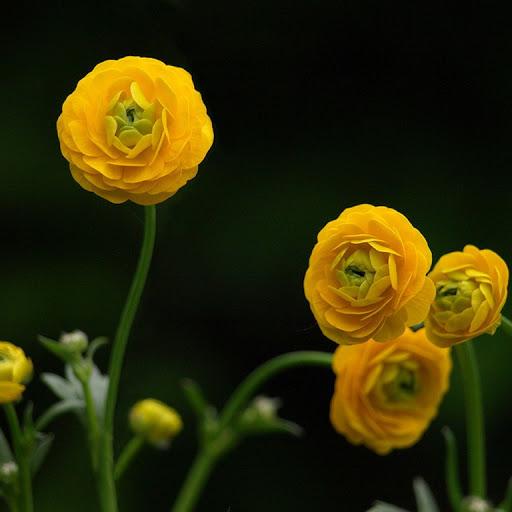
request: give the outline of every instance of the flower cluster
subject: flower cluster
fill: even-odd
[[[407,447],[417,441],[432,419],[448,386],[451,367],[449,347],[486,333],[493,334],[501,322],[501,311],[506,301],[509,274],[507,264],[493,251],[468,245],[463,252],[453,252],[442,256],[430,273],[431,253],[425,239],[402,214],[390,208],[364,204],[344,210],[338,218],[328,223],[318,234],[318,240],[312,251],[304,282],[305,295],[317,322],[324,335],[340,345],[335,353],[333,367],[337,377],[331,408],[331,419],[335,428],[354,444],[363,444],[380,454],[384,454],[395,448]],[[407,328],[411,326],[421,327],[424,322],[425,328],[415,332]]]

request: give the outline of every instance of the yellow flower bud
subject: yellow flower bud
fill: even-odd
[[[441,257],[430,274],[436,286],[436,296],[425,323],[428,338],[437,345],[445,347],[474,338],[484,333],[494,334],[501,321],[501,312],[506,300],[509,275],[508,267],[501,257],[489,249],[480,250],[475,246],[467,245],[462,252],[452,252]]]
[[[363,444],[377,453],[383,455],[389,453],[392,449],[409,447],[418,441],[436,413],[442,398],[449,386],[449,377],[452,365],[449,349],[442,349],[429,342],[423,329],[416,332],[409,330],[394,341],[384,344],[371,340],[364,344],[338,347],[333,357],[333,369],[337,376],[334,395],[331,402],[331,421],[335,429],[355,445]]]
[[[150,443],[158,447],[166,447],[169,443],[182,429],[182,421],[180,415],[172,408],[157,400],[151,399],[146,399],[136,403],[131,409],[129,418],[131,427],[134,433],[143,437]]]
[[[1,341],[0,344],[0,403],[4,404],[16,401],[20,399],[25,388],[24,384],[28,382],[32,376],[33,368],[31,360],[26,357],[22,349],[9,342]]]
[[[422,322],[425,318],[435,294],[434,284],[426,275],[431,265],[431,253],[426,241],[419,231],[413,227],[406,217],[391,208],[360,205],[343,211],[338,219],[328,223],[318,234],[318,241],[312,252],[304,282],[305,294],[316,320],[325,336],[338,343],[353,344],[364,342],[371,338],[377,341],[391,341],[404,332],[406,326]]]
[[[213,143],[213,129],[200,94],[196,91],[190,74],[182,68],[166,65],[157,59],[137,57],[125,57],[118,60],[108,60],[99,64],[79,82],[75,90],[65,101],[57,125],[62,154],[68,160],[73,178],[84,188],[114,203],[121,203],[129,200],[142,205],[156,204],[170,197],[197,174],[198,166]]]

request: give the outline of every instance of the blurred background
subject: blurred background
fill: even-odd
[[[130,55],[151,56],[190,70],[212,117],[216,140],[196,179],[158,208],[158,236],[154,262],[128,350],[117,417],[117,440],[120,446],[128,439],[126,416],[133,401],[152,395],[180,409],[187,427],[168,453],[146,449],[121,483],[121,511],[168,510],[195,450],[195,424],[179,385],[184,376],[198,380],[212,402],[220,407],[245,374],[269,358],[294,349],[333,350],[334,344],[320,334],[303,296],[302,280],[317,231],[344,208],[362,202],[392,206],[407,215],[428,239],[435,257],[470,243],[494,249],[512,263],[509,175],[512,156],[510,137],[512,130],[512,42],[509,19],[496,2],[469,2],[461,9],[442,1],[404,2],[274,0],[209,2],[205,0],[30,2],[22,0],[3,7],[2,30],[1,220],[0,337],[22,345],[34,360],[37,372],[27,394],[39,415],[54,399],[37,374],[62,368],[36,341],[38,333],[57,338],[61,332],[78,328],[93,336],[113,334],[135,265],[143,226],[143,209],[134,205],[115,206],[81,189],[72,179],[58,148],[55,125],[62,103],[78,80],[102,60]],[[463,447],[464,437],[462,397],[457,373],[437,419],[417,446],[382,458],[361,447],[353,447],[333,431],[327,415],[334,379],[328,370],[318,369],[293,370],[270,382],[263,392],[283,399],[282,415],[304,426],[305,438],[269,437],[250,440],[220,463],[204,493],[198,511],[365,511],[376,498],[413,508],[412,478],[423,474],[447,511],[443,472],[444,452],[440,428],[450,423]],[[54,423],[55,445],[35,483],[37,512],[97,511],[84,437],[74,416],[67,416]],[[510,340],[499,334],[478,340],[477,348],[482,367],[488,432],[490,495],[499,502],[511,473]],[[108,348],[97,359],[105,371]]]

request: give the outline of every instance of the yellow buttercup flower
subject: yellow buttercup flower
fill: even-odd
[[[333,426],[353,444],[363,444],[377,453],[383,455],[396,448],[406,448],[417,442],[435,415],[442,398],[448,388],[451,365],[450,351],[436,346],[429,342],[423,329],[417,332],[408,329],[402,336],[387,344],[377,343],[372,340],[364,344],[338,347],[334,355],[333,368],[337,376],[334,395],[332,399],[330,416]]]
[[[156,204],[170,197],[197,173],[199,163],[203,160],[213,141],[212,126],[200,94],[196,91],[190,74],[182,68],[166,65],[157,59],[137,57],[125,57],[118,60],[108,60],[99,64],[79,82],[75,90],[65,101],[57,125],[62,154],[68,160],[73,177],[82,187],[114,203],[121,203],[129,200],[142,205]]]
[[[131,409],[129,418],[131,427],[134,433],[143,437],[150,443],[158,447],[166,447],[172,438],[173,438],[182,430],[182,421],[180,415],[172,408],[157,400],[151,399],[146,399],[136,403]]]
[[[462,252],[452,252],[441,257],[429,275],[435,283],[437,294],[425,323],[428,338],[435,344],[445,347],[474,338],[484,333],[494,334],[501,321],[501,312],[506,300],[509,275],[508,267],[501,257],[491,250],[480,250],[475,246],[467,245]]]
[[[33,370],[33,366],[31,360],[26,357],[22,349],[9,342],[0,341],[0,403],[3,404],[13,402],[20,399],[25,388],[24,384],[30,380]]]
[[[431,265],[431,253],[426,241],[419,231],[413,227],[406,217],[391,208],[363,204],[343,211],[338,219],[328,223],[318,234],[318,241],[312,252],[304,283],[305,294],[316,320],[325,336],[338,343],[353,344],[364,342],[371,338],[377,341],[389,341],[403,333],[406,325],[412,325],[422,322],[425,318],[435,294],[434,284],[426,275]]]

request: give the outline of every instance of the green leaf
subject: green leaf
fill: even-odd
[[[81,389],[79,385],[79,382],[75,379],[78,384],[78,386],[73,382],[71,382],[58,375],[50,373],[43,373],[41,376],[41,380],[45,383],[56,396],[64,400],[69,399],[74,399],[81,398]]]
[[[458,467],[458,454],[456,440],[454,434],[448,427],[445,427],[441,430],[445,440],[446,451],[445,472],[448,495],[452,509],[456,512],[460,511],[461,504],[463,499],[463,495],[460,482]]]
[[[208,404],[198,383],[191,379],[184,379],[181,383],[182,387],[184,391],[185,397],[198,418],[201,419],[204,417],[205,411],[208,407]]]
[[[0,430],[0,465],[9,462],[14,461],[14,459],[9,443],[6,438],[1,428]]]
[[[440,512],[436,502],[434,497],[429,487],[423,478],[419,477],[413,481],[413,486],[417,504],[417,512]]]
[[[39,469],[47,455],[52,445],[54,438],[53,434],[46,434],[38,433],[36,439],[36,445],[31,455],[30,462],[30,466],[33,476]]]

